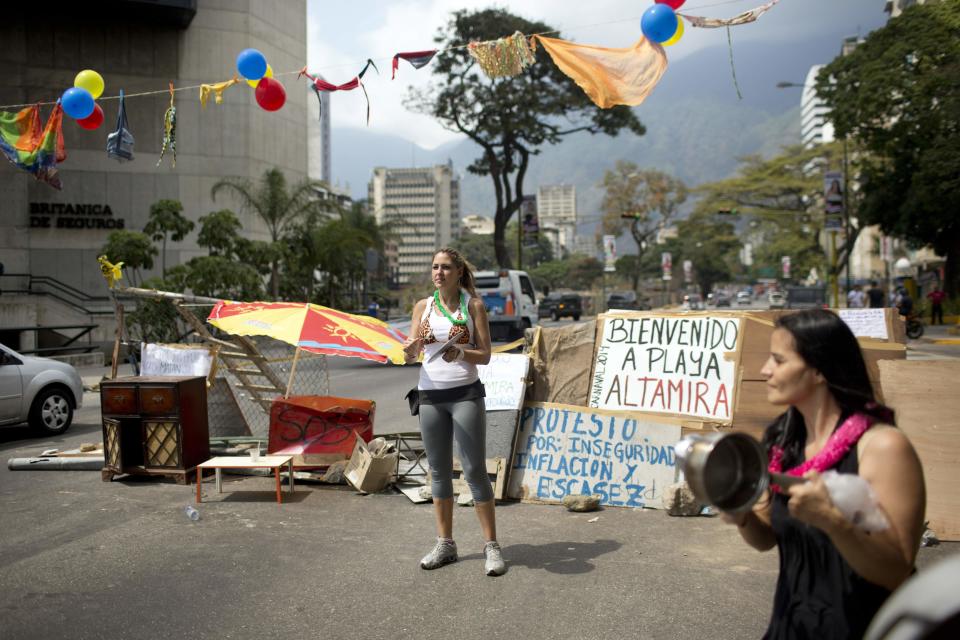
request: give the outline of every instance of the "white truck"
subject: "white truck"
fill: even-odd
[[[538,304],[537,295],[529,275],[524,271],[510,270],[480,271],[475,273],[477,293],[481,296],[487,309],[492,341],[510,341],[522,337],[524,330],[538,324]]]

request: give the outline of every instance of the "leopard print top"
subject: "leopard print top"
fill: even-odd
[[[417,333],[418,337],[424,339],[424,345],[438,342],[432,331],[429,320],[432,315],[442,316],[441,310],[434,308],[435,304],[433,298],[429,298],[428,307],[429,312],[420,324]],[[459,333],[462,334],[456,344],[470,344],[470,334],[467,325],[454,325],[451,329],[450,334],[450,338]],[[463,319],[461,310],[457,309],[455,317],[458,321]]]

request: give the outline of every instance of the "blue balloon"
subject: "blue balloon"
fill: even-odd
[[[95,101],[91,94],[85,89],[77,87],[72,87],[64,92],[61,99],[61,102],[64,112],[71,117],[78,120],[86,118],[93,113],[95,106]]]
[[[241,51],[237,58],[237,67],[240,74],[249,80],[259,80],[264,76],[267,70],[267,62],[265,56],[259,51],[255,49],[249,48]]]
[[[641,28],[643,33],[646,38],[654,42],[661,43],[670,39],[676,31],[678,26],[678,19],[675,13],[671,7],[665,4],[658,3],[647,9],[644,13],[641,20]]]

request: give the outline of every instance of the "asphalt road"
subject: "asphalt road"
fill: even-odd
[[[559,507],[512,503],[498,507],[498,528],[509,570],[501,579],[483,576],[479,527],[470,509],[458,508],[455,515],[462,562],[429,573],[416,564],[432,544],[433,520],[429,505],[415,505],[397,493],[362,496],[347,488],[300,484],[289,503],[275,504],[269,478],[227,476],[224,495],[217,494],[208,480],[198,522],[188,520],[182,509],[193,502],[194,489],[155,478],[102,482],[98,472],[10,471],[0,467],[0,638],[212,638],[345,637],[441,639],[458,638],[748,638],[762,635],[769,614],[777,568],[776,552],[759,554],[742,543],[734,530],[713,517],[672,518],[657,510],[606,509],[594,514],[571,514]],[[406,408],[401,396],[416,382],[416,367],[389,367],[331,358],[331,388],[334,394],[378,396],[377,431],[390,431]],[[98,395],[89,393],[72,429],[62,438],[35,438],[21,427],[0,429],[0,459],[27,457],[54,446],[65,449],[100,440]],[[960,550],[958,542],[920,550],[920,569]]]

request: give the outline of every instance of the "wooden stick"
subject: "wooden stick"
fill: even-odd
[[[122,328],[124,323],[124,306],[117,304],[115,309],[116,313],[115,317],[117,321],[117,327],[115,333],[115,339],[112,353],[111,374],[111,379],[116,379],[118,371],[119,361],[119,355],[121,339],[123,334]]]
[[[291,389],[294,376],[298,359],[300,354],[300,349],[301,348],[297,347],[294,358],[292,363],[285,394],[284,395],[284,399],[288,398]]]

